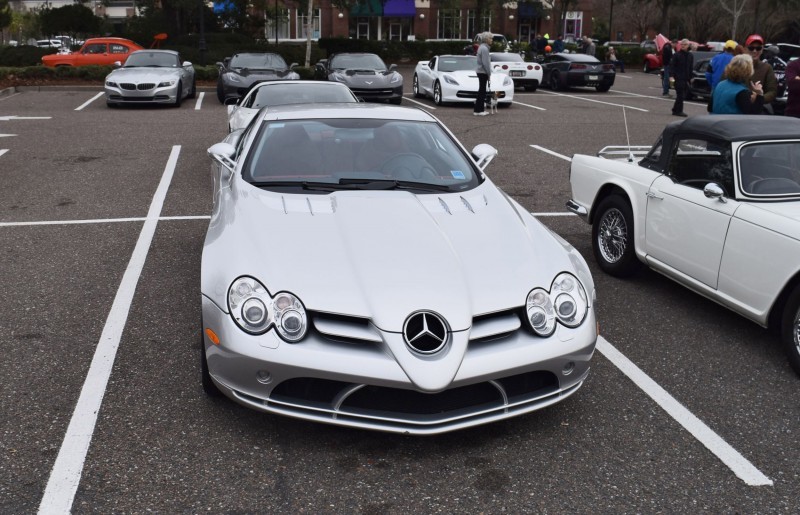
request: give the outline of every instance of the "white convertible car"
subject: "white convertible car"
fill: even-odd
[[[477,96],[479,85],[476,69],[477,65],[477,56],[447,55],[435,56],[429,61],[420,61],[416,66],[413,78],[413,92],[415,97],[420,98],[428,96],[433,98],[434,102],[439,105],[450,102],[459,102],[474,103]],[[498,105],[506,107],[510,106],[513,100],[514,90],[514,82],[508,75],[498,72],[491,75],[489,82],[491,91],[496,92],[498,97]]]
[[[800,375],[800,197],[800,119],[768,116],[698,116],[668,125],[653,148],[607,147],[598,156],[574,155],[570,175],[573,196],[566,206],[592,224],[593,251],[600,268],[615,276],[631,275],[641,263],[763,326],[779,328],[792,368]],[[636,163],[634,158],[637,152],[644,156]]]

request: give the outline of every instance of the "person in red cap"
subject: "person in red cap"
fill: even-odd
[[[753,75],[748,83],[754,83],[761,82],[764,97],[763,101],[765,106],[770,104],[776,98],[778,86],[774,71],[769,63],[761,60],[763,52],[764,42],[763,38],[757,34],[752,34],[746,38],[745,44],[748,54],[753,58]]]

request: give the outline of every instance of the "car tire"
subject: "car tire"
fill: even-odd
[[[651,71],[650,66],[648,61],[645,61],[643,67],[643,72],[646,73],[650,73]]]
[[[218,101],[222,104],[224,104],[225,99],[224,95],[223,86],[221,80],[217,82],[217,86],[216,89]]]
[[[414,74],[412,82],[412,88],[413,94],[415,98],[423,98],[425,95],[420,91],[419,84],[419,80],[417,74]]]
[[[783,316],[781,332],[782,339],[789,363],[796,374],[800,375],[800,286],[797,286],[789,298],[786,305]]]
[[[208,396],[213,397],[220,397],[222,393],[213,381],[210,375],[205,349],[205,342],[204,340],[202,318],[201,321],[200,344],[201,372],[201,382],[203,389]]]
[[[610,275],[618,277],[630,276],[640,268],[641,264],[635,255],[634,232],[634,221],[630,204],[626,198],[616,194],[605,197],[598,206],[592,227],[592,245],[595,258],[600,268]]]
[[[598,85],[600,86],[596,86],[595,88],[597,92],[607,92],[609,91],[611,86],[609,85]]]
[[[186,97],[189,99],[194,99],[196,96],[196,80],[193,80],[191,89],[188,96]]]
[[[178,84],[177,88],[176,99],[173,105],[173,107],[178,108],[181,106],[182,100],[182,81],[179,81]]]
[[[557,91],[561,89],[560,84],[559,78],[559,74],[555,72],[553,72],[550,77],[549,85],[552,91]]]
[[[400,105],[402,102],[402,97],[399,97],[395,98],[391,98],[389,101],[389,103],[396,105]]]
[[[442,94],[441,87],[439,81],[436,81],[434,84],[433,93],[434,103],[439,106],[442,106],[444,103],[442,99]]]

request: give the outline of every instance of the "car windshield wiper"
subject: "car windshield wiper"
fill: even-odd
[[[303,181],[270,181],[250,182],[253,186],[261,188],[278,187],[292,187],[310,191],[331,191],[354,190],[378,190],[409,189],[431,191],[451,191],[450,187],[446,185],[440,185],[421,182],[407,181],[400,181],[389,179],[374,179],[342,178],[337,183],[327,182]]]
[[[279,187],[290,187],[299,188],[304,190],[323,191],[351,190],[360,189],[354,185],[341,185],[336,183],[330,182],[300,181],[255,181],[249,183],[252,185],[260,188]]]

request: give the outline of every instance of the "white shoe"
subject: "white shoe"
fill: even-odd
[[[476,116],[485,116],[489,114],[485,111],[481,112],[474,112],[473,115]]]

